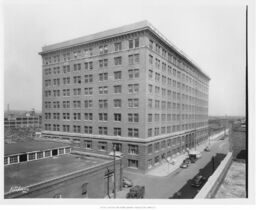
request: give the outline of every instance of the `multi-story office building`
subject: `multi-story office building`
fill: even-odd
[[[158,164],[163,159],[184,152],[188,148],[194,147],[208,137],[208,101],[209,77],[193,62],[163,36],[147,21],[137,23],[68,41],[43,47],[41,53],[43,64],[43,117],[44,137],[70,140],[77,149],[106,154],[110,153],[114,145],[116,149],[124,155],[124,165],[131,168],[136,168],[145,171]]]

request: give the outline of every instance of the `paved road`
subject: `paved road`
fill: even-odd
[[[229,149],[229,145],[228,138],[224,140],[220,140],[211,146],[211,152],[202,152],[202,158],[195,163],[190,165],[187,169],[179,169],[173,173],[167,176],[163,177],[159,177],[153,176],[134,173],[132,172],[124,171],[124,176],[125,176],[132,180],[135,185],[144,185],[146,190],[145,194],[145,198],[152,198],[161,199],[161,198],[165,199],[171,196],[180,189],[192,178],[198,173],[200,169],[207,165],[207,164],[216,153],[227,153]],[[126,189],[118,194],[118,198],[125,198],[126,193],[130,190]]]

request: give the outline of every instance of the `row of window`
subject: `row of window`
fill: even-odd
[[[45,90],[44,93],[45,97],[49,97],[54,96],[52,97],[57,97],[61,96],[61,90]],[[128,94],[137,93],[139,92],[139,84],[128,84]],[[108,94],[108,86],[102,86],[98,87],[98,93],[101,94]],[[117,94],[122,93],[122,85],[114,85],[113,88],[113,93]],[[93,95],[93,87],[87,87],[85,88],[84,89],[84,95]],[[73,88],[73,94],[75,96],[81,95],[82,93],[82,89],[80,88]],[[65,96],[71,96],[71,91],[72,89],[63,89],[62,91],[62,95]]]
[[[159,73],[155,72],[155,81],[156,83],[160,83],[160,81],[162,85],[168,85],[169,87],[176,88],[182,91],[186,92],[190,94],[197,95],[198,97],[207,98],[208,96],[208,88],[205,88],[201,87],[200,89],[200,83],[196,82],[195,84],[191,84],[186,81],[186,82],[181,81],[181,82],[170,77],[168,77]],[[153,74],[154,76],[153,70],[149,69],[148,72],[148,78],[151,80],[153,80]]]
[[[131,98],[129,99],[128,100],[128,108],[138,108],[139,106],[139,99],[137,98]],[[50,101],[46,101],[45,104],[45,108],[49,109],[50,108],[60,108],[60,101],[54,101],[51,103]],[[102,99],[98,100],[98,104],[99,108],[108,108],[108,101],[107,99],[101,100]],[[113,107],[116,108],[121,108],[122,106],[122,100],[120,99],[114,99],[113,102]],[[93,106],[93,100],[85,100],[84,103],[84,108],[92,108]],[[70,108],[70,101],[62,101],[62,108]],[[81,101],[73,101],[73,108],[80,108],[81,106]],[[51,106],[52,105],[54,106]]]
[[[79,58],[92,56],[97,54],[101,55],[109,53],[109,44],[104,44],[106,45],[100,45],[98,48],[97,53],[96,51],[95,53],[96,49],[90,48],[78,49],[71,52],[67,52],[63,53],[62,56],[62,60],[60,55],[49,56],[45,56],[43,61],[45,65],[51,64],[53,63],[57,63],[61,61],[67,61],[71,60],[71,54],[72,52],[72,58],[75,59]],[[138,48],[139,46],[139,38],[135,38],[135,39],[128,40],[128,47],[129,49]],[[116,51],[121,51],[123,48],[123,43],[121,42],[115,42],[117,43],[113,43],[113,51],[118,52]]]
[[[149,137],[156,136],[160,135],[167,134],[174,132],[178,132],[179,131],[193,129],[197,127],[206,126],[208,125],[208,122],[203,122],[199,123],[190,123],[179,125],[172,125],[152,128],[149,128],[148,131],[147,136]]]
[[[63,148],[52,150],[43,151],[30,153],[21,155],[15,155],[8,157],[4,157],[4,163],[5,165],[9,163],[10,164],[21,162],[23,162],[33,160],[40,159],[56,155],[60,155],[65,153],[69,153],[71,152],[71,148],[69,147],[67,148]],[[8,159],[9,157],[9,161]]]
[[[128,113],[128,122],[139,122],[139,114],[137,113]],[[45,119],[47,120],[51,119],[60,120],[60,113],[45,113]],[[98,116],[98,120],[101,121],[108,121],[108,113],[99,113]],[[84,120],[88,121],[92,121],[93,119],[93,113],[84,113]],[[122,114],[120,113],[114,113],[114,121],[122,122]],[[73,120],[81,120],[81,113],[73,113]],[[70,113],[62,113],[62,119],[65,120],[70,120]]]
[[[130,54],[132,55],[128,55],[128,65],[135,65],[140,63],[140,54]],[[48,68],[47,68],[43,71],[45,71],[45,75],[56,74],[60,74],[60,66],[56,66],[58,67]],[[108,59],[102,59],[98,61],[98,66],[99,68],[108,67]],[[119,57],[114,57],[114,65],[118,66],[123,64],[123,57],[121,56],[117,56]],[[84,69],[87,70],[93,70],[94,68],[93,61],[89,61],[91,62],[84,62]],[[78,71],[82,70],[82,63],[75,63],[77,64],[73,64],[73,71]],[[62,71],[65,75],[65,73],[69,73],[71,71],[70,69],[70,65],[65,65],[63,66],[62,67]]]
[[[197,124],[193,123],[184,124],[180,125],[166,126],[151,128],[148,129],[148,137],[156,136],[166,134],[183,130],[193,129],[197,126],[206,126],[208,122],[204,122],[204,123]],[[128,128],[128,136],[131,137],[139,137],[139,129],[137,128]],[[58,124],[52,124],[54,125],[49,124],[45,124],[45,129],[47,130],[60,131],[60,125]],[[108,135],[108,127],[103,126],[99,126],[101,127],[98,127],[98,133],[101,135]],[[114,136],[122,136],[122,129],[119,127],[114,127],[113,130]],[[91,126],[84,126],[84,130],[83,132],[87,134],[93,134],[93,127]],[[82,126],[78,125],[73,125],[73,132],[77,133],[81,133],[81,130]],[[62,131],[65,132],[71,132],[71,126],[69,125],[62,125]],[[130,116],[133,123],[135,121],[136,116],[132,115],[134,116]],[[206,132],[201,135],[207,135],[207,132]],[[104,116],[101,117],[104,119]]]
[[[130,79],[139,78],[139,69],[129,69],[128,72],[128,78]],[[56,79],[52,79],[54,80],[49,79],[45,80],[45,86],[47,87],[52,85],[51,81],[53,81],[53,85],[57,85],[58,87],[61,83],[60,82],[60,78]],[[93,75],[91,74],[89,75],[84,75],[84,83],[89,83],[93,82]],[[108,73],[101,73],[97,76],[99,76],[99,81],[104,81],[108,80]],[[81,84],[82,82],[82,77],[80,76],[74,76],[73,79],[73,84]],[[122,79],[122,73],[121,71],[118,71],[114,72],[114,78],[115,80],[119,80]],[[69,77],[64,77],[63,79],[62,77],[63,83],[64,84],[71,84],[71,78]]]
[[[131,137],[139,137],[139,129],[137,128],[129,128],[127,129],[128,133],[128,136]],[[58,124],[45,124],[45,130],[60,131],[60,125]],[[108,127],[103,126],[99,126],[98,129],[98,134],[101,135],[108,135]],[[113,135],[116,136],[122,136],[122,129],[119,127],[114,127],[113,130]],[[93,127],[91,126],[84,126],[84,133],[87,134],[92,134],[93,132]],[[82,126],[78,125],[73,125],[73,132],[76,133],[81,133],[81,130]],[[71,132],[71,126],[69,125],[62,125],[62,131],[65,132]]]
[[[191,72],[194,76],[200,79],[205,80],[206,80],[205,76],[202,76],[204,75],[198,73],[191,65],[186,62],[185,62],[180,59],[175,55],[174,54],[167,51],[164,47],[160,46],[160,44],[150,39],[149,42],[149,48],[153,50],[159,55],[161,56],[169,62],[181,69],[184,70]],[[157,67],[157,60],[159,60],[160,59],[156,59],[156,65]],[[153,56],[152,59],[153,61]]]

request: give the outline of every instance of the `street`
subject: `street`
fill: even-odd
[[[194,164],[190,164],[188,168],[184,169],[179,168],[172,173],[168,175],[163,177],[148,175],[140,174],[124,170],[124,175],[133,181],[134,185],[145,185],[145,199],[149,198],[164,199],[168,198],[183,187],[183,186],[199,172],[199,169],[204,168],[216,153],[222,153],[226,154],[229,150],[229,146],[228,137],[224,140],[219,140],[210,146],[210,151],[208,152],[202,151],[202,157],[195,162]],[[125,198],[126,194],[129,190],[129,187],[118,193],[118,198]]]

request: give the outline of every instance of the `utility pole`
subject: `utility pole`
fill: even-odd
[[[116,166],[115,161],[115,157],[116,153],[115,155],[116,150],[115,149],[115,145],[113,145],[114,160],[113,162],[114,164],[114,198],[116,198],[116,169],[115,164]]]

